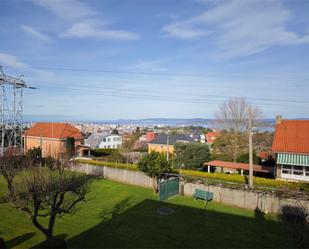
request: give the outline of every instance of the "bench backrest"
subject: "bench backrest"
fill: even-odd
[[[203,198],[210,199],[208,198],[213,198],[213,193],[211,192],[205,191],[200,189],[196,189],[195,192],[195,196],[197,196]]]

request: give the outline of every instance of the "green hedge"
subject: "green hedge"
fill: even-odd
[[[242,185],[246,184],[246,177],[236,174],[212,173],[205,172],[192,170],[174,170],[173,173],[177,173],[183,176],[207,179],[221,180],[221,181],[238,183]],[[266,178],[258,177],[254,177],[254,185],[259,186],[280,189],[301,190],[309,191],[309,183],[301,182],[289,182],[285,181]],[[138,168],[136,164],[128,164],[112,162],[108,162],[91,160],[77,160],[76,162],[95,165],[98,166],[106,166],[116,168],[126,169],[136,171],[138,171]]]
[[[102,157],[111,155],[119,153],[119,150],[118,149],[106,148],[98,148],[96,149],[91,149],[90,154],[93,156],[98,157]]]
[[[182,170],[180,171],[178,170],[179,173],[184,176],[193,177],[199,177],[203,178],[220,180],[225,181],[238,183],[245,184],[246,182],[246,178],[247,177],[236,174],[213,173],[204,172],[191,170]],[[266,178],[258,177],[254,177],[253,183],[258,186],[263,186],[273,188],[279,188],[283,189],[286,188],[296,190],[302,190],[309,191],[309,183],[301,182],[291,182]]]
[[[75,162],[87,164],[98,166],[106,166],[114,168],[126,169],[134,171],[138,171],[137,165],[135,164],[128,164],[112,162],[101,161],[91,160],[86,160],[78,159],[80,160],[76,160]]]

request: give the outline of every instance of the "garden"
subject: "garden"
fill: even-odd
[[[54,237],[64,238],[69,248],[173,248],[177,247],[188,248],[204,247],[209,248],[229,247],[240,248],[290,248],[295,246],[286,226],[278,220],[277,216],[257,214],[253,211],[227,206],[214,202],[210,202],[205,209],[204,201],[196,201],[191,198],[179,196],[172,198],[166,202],[159,202],[157,197],[152,190],[101,179],[96,179],[91,182],[90,191],[85,201],[77,204],[75,212],[71,214],[58,217],[55,223]],[[0,194],[1,198],[0,211],[1,222],[0,231],[0,237],[4,238],[9,248],[36,248],[45,238],[43,234],[33,226],[28,217],[22,212],[11,207],[5,200],[4,196],[7,189],[4,179],[0,177]],[[168,215],[159,214],[158,209],[162,207],[168,207],[175,212]],[[47,224],[46,218],[40,218],[43,224]]]

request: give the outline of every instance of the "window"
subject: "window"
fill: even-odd
[[[303,166],[294,166],[293,169],[293,174],[296,175],[303,175],[304,171],[303,173]]]
[[[110,145],[108,145],[107,148],[110,148]]]
[[[103,142],[106,142],[106,138],[103,138]]]
[[[109,142],[112,140],[109,138],[106,140]]]
[[[282,165],[282,173],[285,174],[292,174],[292,166],[288,165]]]

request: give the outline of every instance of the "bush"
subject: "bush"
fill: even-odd
[[[119,150],[118,149],[106,148],[99,148],[95,149],[91,149],[90,154],[95,157],[103,157],[108,156],[119,153]]]
[[[307,217],[309,217],[309,213],[306,209],[306,208],[298,206],[283,206],[280,211],[279,216],[284,223],[286,223],[288,228],[289,228],[295,243],[296,248],[300,248],[302,249],[309,248],[309,226],[307,223]]]
[[[280,213],[279,215],[282,221],[288,223],[293,224],[291,223],[298,224],[306,224],[307,220],[306,220],[309,215],[309,213],[304,207],[294,206],[283,206],[281,209]]]
[[[105,166],[115,168],[126,169],[134,171],[138,171],[137,165],[135,164],[128,164],[112,162],[101,161],[91,160],[85,160],[79,159],[74,162],[88,164],[98,166]]]
[[[190,170],[180,170],[181,174],[185,176],[201,177],[202,178],[213,179],[237,183],[246,184],[246,176],[242,176],[237,174],[212,173]],[[261,186],[273,188],[287,188],[293,190],[303,190],[308,191],[309,189],[309,183],[299,182],[289,182],[278,180],[266,178],[258,177],[254,177],[254,184],[258,186]]]

